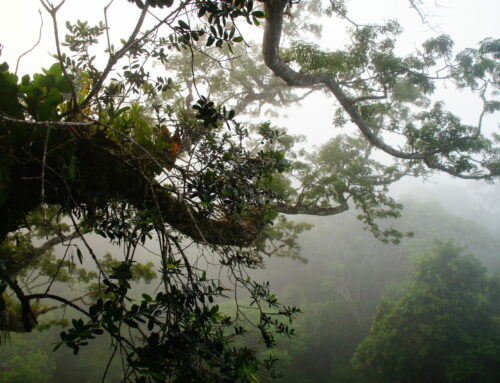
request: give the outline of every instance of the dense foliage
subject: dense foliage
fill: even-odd
[[[270,282],[284,302],[299,306],[303,312],[296,322],[297,336],[289,340],[282,339],[278,352],[280,359],[279,366],[286,376],[280,381],[296,383],[321,383],[327,381],[339,383],[372,382],[374,377],[364,378],[351,368],[351,360],[358,344],[368,335],[380,298],[397,301],[408,292],[415,270],[415,261],[424,253],[432,253],[437,239],[454,239],[459,246],[466,246],[465,252],[473,254],[481,263],[490,265],[489,272],[498,274],[500,267],[498,252],[499,241],[489,233],[486,228],[449,213],[435,203],[406,199],[401,201],[405,207],[402,216],[398,221],[398,227],[415,232],[414,237],[405,239],[398,246],[382,244],[362,229],[362,224],[352,216],[339,216],[320,218],[309,217],[307,221],[315,225],[314,229],[302,235],[300,242],[308,263],[293,262],[282,258],[273,258],[268,261],[268,270],[260,272],[261,278]]]
[[[104,8],[104,21],[94,27],[83,21],[67,22],[68,35],[61,40],[57,15],[65,0],[56,5],[40,0],[53,22],[57,62],[40,73],[18,77],[6,63],[0,65],[0,306],[0,330],[30,332],[38,323],[38,316],[54,309],[46,301],[74,309],[79,314],[61,334],[61,342],[77,353],[92,340],[106,332],[112,339],[111,361],[118,353],[123,360],[123,381],[257,381],[256,372],[266,370],[272,377],[275,358],[260,359],[254,347],[239,346],[235,339],[253,325],[265,347],[274,348],[277,334],[293,334],[289,325],[298,309],[281,305],[266,283],[257,283],[247,272],[262,265],[264,253],[300,257],[296,236],[310,226],[285,219],[288,214],[335,215],[356,206],[361,221],[379,240],[398,243],[404,235],[398,230],[377,224],[377,219],[398,217],[401,206],[386,194],[390,184],[406,175],[426,175],[436,169],[462,178],[494,180],[500,173],[498,136],[482,127],[483,115],[500,109],[494,97],[499,85],[499,40],[485,39],[478,48],[452,55],[452,40],[444,35],[428,41],[413,55],[397,58],[394,47],[401,27],[394,21],[383,25],[356,25],[348,16],[344,1],[294,3],[280,0],[190,1],[156,0],[119,2],[137,8],[138,19],[129,36],[117,45],[110,39],[106,16],[113,1]],[[304,97],[293,88],[324,91],[338,102],[335,124],[344,125],[351,121],[361,133],[353,137],[338,135],[314,153],[297,152],[292,147],[299,139],[267,122],[243,124],[236,118],[248,106],[295,102]],[[280,47],[282,33],[296,29],[301,15],[306,18],[305,30],[319,30],[307,17],[315,9],[352,26],[351,43],[339,51],[325,51],[307,41],[292,41]],[[439,102],[431,105],[428,99],[441,79],[476,93],[485,104],[477,126],[465,125]],[[132,293],[133,282],[153,279],[152,265],[137,263],[136,250],[145,246],[160,259],[161,290],[149,295]],[[253,52],[246,56],[240,21],[257,27],[263,22],[262,63],[250,64]],[[92,244],[96,235],[108,239],[123,251],[118,260]],[[227,76],[223,63],[241,57],[248,66]],[[58,283],[84,282],[86,291],[54,291]],[[378,149],[396,158],[389,166],[376,161],[371,156]],[[236,301],[233,314],[222,312],[219,303],[230,294]],[[103,47],[107,62],[99,69],[93,52]],[[166,66],[166,76],[154,74],[150,61]],[[57,259],[51,250],[61,244],[64,253]],[[387,143],[394,135],[403,139],[392,146]],[[284,25],[284,17],[296,11],[297,20],[291,16]],[[40,283],[32,283],[36,273]]]
[[[321,218],[309,218],[308,222],[315,224],[315,228],[301,236],[300,243],[307,263],[299,262],[283,257],[268,259],[266,270],[256,270],[251,276],[256,280],[269,280],[277,295],[288,304],[300,306],[303,312],[295,322],[297,337],[279,339],[279,348],[272,351],[273,356],[281,358],[277,367],[284,375],[279,382],[302,383],[321,383],[328,381],[339,383],[365,382],[351,367],[350,361],[358,344],[368,335],[380,296],[396,301],[406,294],[411,284],[406,281],[415,272],[412,260],[424,252],[432,253],[435,238],[455,238],[483,263],[496,259],[496,268],[490,270],[498,272],[500,264],[496,256],[499,242],[491,236],[486,228],[448,213],[435,204],[404,200],[405,209],[398,225],[416,233],[413,238],[405,239],[400,246],[387,245],[376,240],[367,232],[363,231],[363,225],[352,216],[337,216]],[[58,341],[60,329],[54,327],[48,330],[26,334],[11,334],[10,339],[0,350],[0,377],[4,374],[6,380],[18,376],[20,381],[30,380],[36,371],[46,371],[46,381],[88,383],[99,381],[105,368],[111,343],[104,337],[93,340],[88,346],[82,348],[76,357],[62,348],[53,353],[47,345]],[[119,382],[121,375],[120,363],[117,357],[111,364],[107,377],[110,382]],[[244,338],[246,347],[258,347],[258,331],[249,331]],[[53,311],[39,318],[46,325],[59,316]],[[228,300],[220,308],[229,313],[234,304]],[[155,287],[142,284],[140,290],[149,294]],[[22,360],[19,355],[29,355]],[[38,367],[46,361],[45,367]],[[332,233],[331,227],[338,228]]]
[[[471,256],[461,256],[459,249],[448,243],[442,243],[435,251],[420,258],[418,262],[415,280],[408,292],[398,302],[384,300],[379,305],[370,334],[359,346],[353,360],[354,366],[368,376],[371,381],[420,382],[496,382],[500,377],[498,366],[500,362],[500,329],[498,321],[499,316],[500,290],[498,278],[490,278],[478,262]]]

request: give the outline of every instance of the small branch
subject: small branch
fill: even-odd
[[[171,237],[170,237],[181,255],[184,261],[185,266],[188,273],[188,278],[192,284],[194,282],[192,269],[189,261],[177,238]]]
[[[354,105],[355,104],[359,102],[374,100],[380,100],[387,99],[387,91],[388,90],[384,89],[384,94],[379,96],[373,95],[371,95],[363,96],[351,99],[351,101]]]
[[[410,7],[414,9],[417,13],[421,19],[422,23],[427,24],[426,16],[424,14],[417,3],[417,1],[421,4],[421,0],[412,0],[408,0],[410,4]]]
[[[33,294],[26,296],[27,301],[28,300],[39,299],[50,299],[58,301],[64,304],[62,305],[71,307],[76,310],[88,317],[90,317],[89,313],[77,305],[73,303],[73,301],[64,298],[56,295],[44,293],[36,293],[38,294]]]
[[[81,233],[75,232],[71,233],[73,234],[66,235],[62,235],[52,238],[44,243],[43,245],[38,247],[37,249],[40,254],[42,254],[55,246],[60,244],[66,241],[70,241],[76,238],[77,238],[81,237]]]
[[[46,126],[52,128],[55,126],[72,127],[77,126],[88,127],[97,123],[93,121],[87,122],[60,121],[35,121],[19,119],[13,118],[6,114],[0,111],[0,119],[11,122],[16,123],[33,126]]]
[[[431,161],[430,157],[426,157],[428,158],[424,158],[424,162],[429,168],[439,170],[446,173],[458,178],[472,180],[487,179],[491,179],[492,177],[500,175],[498,172],[495,173],[490,170],[490,174],[484,175],[477,175],[471,174],[471,175],[459,173],[445,166],[435,162]]]
[[[38,317],[39,316],[49,312],[64,308],[69,305],[66,303],[64,303],[60,305],[47,307],[37,312]],[[69,302],[73,303],[78,301],[82,301],[85,305],[84,297],[85,298],[91,294],[89,293],[82,296],[73,299],[68,301]],[[42,294],[45,295],[49,295],[47,294]]]
[[[292,206],[284,204],[280,204],[276,207],[280,213],[288,215],[299,215],[297,214],[320,216],[329,216],[339,214],[349,209],[347,202],[344,197],[340,197],[340,205],[333,207],[328,207],[312,205],[294,205]]]
[[[422,0],[408,0],[410,4],[410,8],[414,9],[420,18],[422,23],[427,26],[433,31],[437,33],[440,33],[439,28],[436,27],[430,24],[428,20],[431,15],[430,15],[426,12],[424,12],[420,6],[422,4]],[[436,0],[435,6],[439,7]]]
[[[39,44],[41,40],[43,27],[44,24],[42,15],[41,10],[39,10],[40,20],[40,25],[38,39],[36,43],[28,50],[21,54],[18,58],[16,63],[15,74],[16,75],[17,75],[19,64],[21,59],[35,49]],[[1,54],[1,50],[0,48],[0,52]]]
[[[101,88],[105,80],[119,59],[124,56],[135,43],[137,43],[136,38],[143,24],[146,15],[148,10],[147,4],[143,9],[133,31],[124,45],[115,55],[110,52],[110,56],[107,64],[103,72],[83,102],[81,103],[80,108],[88,104]]]
[[[81,238],[94,261],[99,271],[104,277],[106,279],[108,279],[108,277],[104,271],[103,270],[98,259],[91,246],[89,245],[84,236],[81,232],[78,226],[78,224],[72,214],[69,214],[71,220],[75,229],[79,236]]]
[[[119,342],[113,342],[115,343],[112,354],[110,356],[107,363],[102,377],[101,382],[104,383],[108,381],[106,378],[107,375],[112,362],[116,354],[118,347]]]
[[[106,35],[109,54],[112,55],[111,45],[109,31],[109,27],[107,15],[107,11],[114,1],[115,0],[110,0],[110,1],[104,8],[104,16],[106,28]]]
[[[66,80],[70,85],[71,91],[72,105],[76,107],[77,103],[77,98],[73,83],[70,78],[67,72],[66,67],[62,59],[62,55],[60,47],[59,34],[58,29],[57,14],[58,10],[62,7],[66,0],[62,0],[55,8],[51,3],[46,4],[44,0],[39,0],[43,6],[51,16],[53,23],[54,31],[54,35],[56,46],[57,54],[59,63],[60,63],[63,74]]]

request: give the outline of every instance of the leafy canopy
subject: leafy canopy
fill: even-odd
[[[334,215],[356,206],[360,218],[377,238],[397,243],[404,234],[376,223],[377,218],[397,217],[401,207],[386,194],[391,183],[407,175],[426,175],[437,169],[461,178],[494,180],[500,175],[498,136],[482,126],[483,116],[500,108],[494,97],[499,85],[499,40],[484,39],[479,47],[453,55],[451,38],[442,36],[427,41],[415,54],[398,58],[394,48],[401,28],[394,20],[382,25],[358,25],[350,18],[344,1],[303,1],[299,3],[277,0],[192,1],[120,0],[115,3],[136,8],[139,16],[128,37],[116,44],[110,40],[106,15],[115,6],[112,1],[104,8],[104,21],[94,27],[83,21],[66,23],[68,34],[63,40],[59,35],[58,12],[65,3],[40,2],[53,21],[57,63],[35,75],[18,78],[4,62],[0,67],[0,278],[2,319],[0,330],[31,331],[43,311],[34,309],[42,300],[72,307],[80,316],[61,335],[61,341],[76,353],[90,341],[105,332],[111,336],[115,357],[118,348],[124,361],[124,381],[256,381],[259,369],[272,370],[274,358],[259,360],[256,351],[232,343],[250,324],[259,330],[264,347],[275,347],[277,333],[293,334],[289,324],[298,309],[281,305],[265,283],[253,282],[246,270],[262,266],[263,255],[277,254],[301,258],[296,237],[310,226],[287,220],[285,216],[301,214]],[[297,102],[318,90],[335,100],[339,109],[331,112],[337,125],[353,124],[360,134],[337,136],[313,153],[293,148],[300,139],[266,121],[242,123],[245,111],[255,113],[268,105],[283,106]],[[441,79],[477,94],[485,105],[477,126],[465,125],[438,102],[431,105],[429,99]],[[304,40],[309,32],[317,35],[320,29],[312,20],[321,14],[351,25],[351,44],[331,52]],[[153,278],[151,267],[136,263],[136,250],[144,246],[156,254],[160,269],[161,289],[154,295],[133,293],[133,281]],[[54,281],[79,280],[86,284],[96,280],[84,302],[74,291],[54,293]],[[238,301],[239,290],[245,291],[245,301],[257,315],[247,315],[237,303],[234,315],[222,312],[217,303],[230,294]],[[86,239],[92,235],[102,236],[123,249],[123,259],[111,259]],[[241,22],[263,28],[262,53],[248,49]],[[39,271],[44,289],[22,283],[27,274]],[[76,259],[69,250],[57,261],[50,251],[58,243],[75,250]],[[372,154],[380,150],[395,158],[391,164],[377,162]],[[104,46],[105,64],[100,68],[93,52]],[[41,247],[32,243],[41,231],[50,238]],[[151,62],[165,66],[163,76],[152,69]],[[304,39],[281,39],[284,34]],[[95,270],[82,266],[87,261]]]
[[[369,335],[358,347],[353,359],[354,366],[368,377],[376,381],[425,382],[493,382],[499,379],[497,366],[500,360],[500,329],[498,324],[499,290],[499,280],[489,276],[479,262],[471,256],[460,256],[461,250],[449,243],[440,243],[435,250],[419,258],[413,284],[407,293],[398,301],[393,302],[386,300],[380,304]]]

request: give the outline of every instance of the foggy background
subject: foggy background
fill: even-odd
[[[298,217],[294,219],[311,223],[316,227],[303,234],[300,240],[307,263],[283,258],[266,259],[267,269],[252,273],[256,279],[269,280],[272,287],[284,301],[304,307],[305,317],[302,326],[306,326],[308,315],[318,315],[319,309],[310,298],[313,294],[319,301],[338,292],[341,274],[355,278],[356,274],[345,270],[350,267],[344,256],[369,269],[374,296],[386,288],[387,274],[393,273],[402,276],[412,268],[405,252],[405,243],[399,246],[385,245],[377,241],[355,218],[357,212],[350,210],[338,216],[330,217]],[[406,205],[400,220],[390,222],[400,231],[414,231],[415,235],[411,246],[418,247],[415,242],[421,237],[431,244],[434,238],[453,239],[459,244],[466,246],[466,253],[475,253],[492,272],[500,273],[500,185],[477,181],[458,180],[444,174],[437,174],[425,180],[406,178],[392,185],[390,191],[392,196]],[[398,19],[405,30],[397,51],[403,54],[411,52],[424,40],[439,33],[448,33],[454,39],[456,51],[475,46],[486,37],[498,37],[499,31],[500,1],[494,0],[464,1],[450,0],[424,3],[428,14],[428,23],[424,25],[405,0],[384,0],[378,1],[352,0],[347,3],[351,17],[361,23],[393,18]],[[40,25],[39,4],[37,0],[6,1],[0,16],[0,43],[4,45],[0,62],[7,61],[13,71],[19,55],[31,48],[38,38],[38,29]],[[333,127],[333,104],[319,92],[302,101],[301,106],[283,110],[283,116],[271,119],[274,125],[286,127],[290,133],[306,135],[309,146],[319,146],[332,137],[349,129],[340,130]],[[58,376],[58,381],[91,382],[94,376],[88,376],[88,363],[98,363],[99,355],[92,351],[101,347],[108,351],[108,345],[105,340],[93,349],[85,350],[76,362],[67,350],[59,349],[57,363],[46,357],[44,367],[57,371],[57,366],[72,365],[72,370]],[[42,10],[44,23],[41,43],[20,61],[18,76],[39,71],[41,67],[48,68],[55,60],[48,54],[54,52],[52,23],[48,15]],[[464,92],[457,91],[445,85],[436,92],[434,100],[443,99],[448,107],[470,124],[476,124],[481,108],[480,100]],[[101,9],[109,2],[98,0],[67,0],[60,13],[60,35],[64,37],[66,20],[85,20],[92,23],[103,18],[103,14],[95,9]],[[135,4],[117,1],[110,9],[109,18],[112,40],[126,37],[137,16]],[[343,30],[335,25],[325,25],[320,45],[334,49],[343,45],[345,36]],[[351,320],[359,315],[360,326],[367,326],[365,314],[373,311],[374,307],[371,303],[361,307],[349,307]],[[121,251],[101,238],[91,238],[102,253],[108,251],[119,257]],[[483,125],[491,131],[498,129],[498,114],[486,117]],[[141,250],[139,260],[152,261],[159,267],[158,256]],[[19,341],[34,344],[46,344],[47,340],[37,333],[35,337]],[[19,30],[18,19],[29,20],[30,30]],[[148,292],[156,290],[159,280],[148,286],[140,285],[141,289]],[[253,28],[250,33],[255,41],[260,42],[259,29]],[[303,286],[303,297],[289,282]],[[371,296],[366,285],[359,293]],[[53,329],[52,334],[56,340],[58,329]],[[319,360],[322,352],[319,347],[316,354]],[[346,289],[354,289],[348,280]],[[16,352],[17,345],[12,345],[11,352]],[[81,380],[75,379],[75,374],[81,374]],[[316,279],[322,284],[316,285],[312,282]],[[341,335],[331,334],[332,340]],[[263,116],[263,121],[270,118]]]

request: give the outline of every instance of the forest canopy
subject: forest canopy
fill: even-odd
[[[461,250],[450,243],[441,243],[435,250],[420,257],[416,267],[416,274],[412,285],[407,294],[396,302],[385,300],[380,303],[369,336],[358,346],[352,364],[375,382],[381,381],[444,382],[493,382],[498,380],[500,376],[496,367],[500,361],[500,335],[498,323],[499,278],[491,278],[473,256],[461,256]]]
[[[500,174],[498,133],[483,124],[485,115],[498,111],[500,40],[485,38],[477,47],[454,53],[452,39],[444,34],[428,40],[412,54],[399,58],[395,48],[402,27],[394,20],[381,25],[363,25],[350,18],[346,1],[235,1],[111,0],[102,11],[103,21],[96,26],[80,20],[67,22],[65,36],[57,14],[67,4],[39,1],[52,22],[55,46],[54,64],[32,75],[18,76],[11,63],[0,64],[0,225],[1,331],[30,332],[43,314],[66,306],[80,315],[61,335],[61,342],[77,354],[88,342],[106,332],[113,341],[112,359],[118,351],[125,362],[124,381],[256,381],[257,371],[268,370],[272,376],[274,359],[259,360],[254,349],[238,346],[233,340],[244,333],[248,324],[258,329],[263,344],[271,349],[276,343],[276,334],[294,334],[290,324],[299,309],[281,305],[266,283],[253,282],[247,270],[264,265],[264,256],[279,255],[301,258],[297,236],[311,226],[286,218],[292,215],[329,216],[355,208],[359,219],[380,241],[398,243],[406,234],[378,221],[399,216],[401,206],[388,195],[389,185],[406,176],[425,177],[437,170],[462,179],[495,181]],[[295,149],[301,138],[254,116],[264,107],[296,104],[312,92],[322,92],[338,106],[329,112],[337,126],[355,126],[356,134],[338,134],[315,151]],[[484,104],[476,125],[465,124],[431,96],[443,81],[476,95]],[[316,15],[349,25],[350,41],[343,49],[327,50],[312,42],[298,29],[318,33]],[[117,44],[110,39],[107,16],[115,6],[136,8],[137,18],[128,35]],[[149,282],[156,276],[152,265],[135,260],[136,249],[146,247],[161,260],[161,288],[154,296],[132,293],[132,285],[139,281]],[[92,244],[97,235],[121,247],[124,256],[117,260]],[[263,30],[260,51],[251,48],[247,29]],[[237,301],[234,316],[221,311],[218,303],[229,296]],[[54,292],[58,283],[70,285],[79,282],[85,291]],[[408,1],[421,17],[420,2]],[[378,160],[380,151],[392,157],[391,161]],[[54,254],[55,245],[64,248],[61,258]]]

